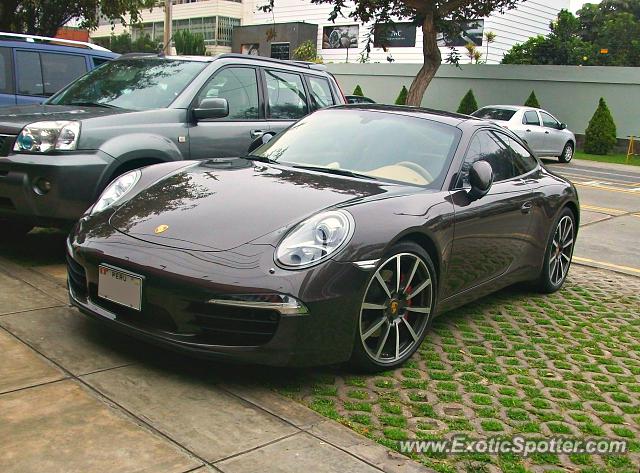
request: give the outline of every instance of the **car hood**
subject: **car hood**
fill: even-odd
[[[19,133],[25,125],[35,122],[40,121],[75,120],[83,120],[89,118],[107,116],[127,112],[127,110],[112,109],[97,107],[67,106],[56,105],[26,105],[18,106],[4,107],[0,108],[0,134],[10,134],[15,135]]]
[[[390,192],[395,187],[374,182],[300,170],[278,165],[265,165],[242,159],[227,160],[225,165],[204,163],[178,171],[145,188],[117,209],[110,219],[110,225],[119,231],[135,238],[175,248],[200,251],[225,251],[241,246],[267,234],[296,224],[305,218],[329,207],[358,201]]]

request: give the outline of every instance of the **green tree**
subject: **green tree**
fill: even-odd
[[[565,10],[560,12],[556,21],[551,24],[551,32],[547,37],[540,36],[530,39],[524,43],[516,45],[505,55],[502,62],[506,64],[538,64],[622,66],[635,67],[640,66],[640,0],[604,0],[599,4],[587,4],[577,12],[577,17]]]
[[[461,114],[470,115],[479,109],[476,99],[472,90],[470,89],[465,95],[462,99],[458,108],[457,112]]]
[[[316,45],[312,40],[307,40],[299,45],[293,52],[293,57],[295,60],[311,62],[318,63],[322,63],[322,57],[318,56],[317,51]]]
[[[100,19],[104,18],[112,23],[135,24],[140,22],[140,13],[142,9],[151,8],[156,4],[155,0],[72,0],[1,0],[0,5],[0,31],[33,34],[47,36],[54,36],[58,28],[64,25],[73,19],[81,19],[81,26],[90,29],[95,29]]]
[[[524,104],[525,106],[535,108],[541,108],[539,102],[535,93],[535,91],[532,91],[530,95]]]
[[[358,83],[355,88],[352,94],[352,95],[359,96],[364,96],[363,92],[360,85]]]
[[[173,39],[177,54],[182,55],[198,55],[202,56],[206,54],[206,48],[203,35],[199,33],[195,34],[188,30],[180,30],[173,34]]]
[[[407,103],[408,91],[407,89],[404,85],[395,101],[396,106],[397,105],[406,105]]]
[[[606,155],[613,149],[617,142],[617,132],[615,123],[604,98],[601,98],[597,109],[589,123],[588,127],[585,133],[585,143],[584,148],[586,153],[600,155]]]
[[[315,4],[332,4],[333,8],[328,20],[334,21],[343,16],[347,16],[351,21],[372,24],[371,33],[378,27],[389,28],[397,21],[410,20],[422,29],[423,44],[422,42],[423,64],[413,81],[408,91],[407,104],[416,106],[420,105],[426,90],[442,63],[442,56],[438,43],[438,33],[450,36],[460,35],[469,21],[488,16],[496,11],[501,12],[515,7],[522,0],[393,0],[389,1],[369,0],[357,0],[353,2],[354,7],[348,14],[342,13],[347,4],[344,0],[310,0]],[[364,50],[367,54],[373,46],[374,35],[369,34]],[[275,0],[267,0],[268,4],[259,8],[263,11],[272,11]]]

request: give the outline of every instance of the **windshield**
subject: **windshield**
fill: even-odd
[[[159,58],[138,58],[113,61],[93,70],[50,99],[47,103],[57,105],[91,105],[113,107],[136,110],[144,110],[168,107],[181,92],[207,65],[203,62],[176,60],[170,60]]]
[[[379,111],[334,109],[316,112],[293,125],[287,130],[253,152],[252,155],[265,160],[272,160],[295,166],[314,168],[335,174],[337,170],[357,175],[415,185],[428,185],[437,181],[446,172],[460,136],[460,129],[430,120]]]
[[[503,121],[509,121],[516,114],[516,110],[507,109],[499,108],[487,107],[479,110],[473,113],[472,116],[483,119]]]

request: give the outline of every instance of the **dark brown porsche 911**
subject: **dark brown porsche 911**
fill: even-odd
[[[576,190],[568,181],[546,170],[517,137],[504,129],[478,119],[420,109],[368,105],[335,107],[313,113],[242,158],[165,163],[127,173],[111,184],[78,224],[68,242],[69,289],[72,303],[84,313],[135,336],[197,354],[272,365],[314,365],[350,361],[358,367],[371,370],[392,368],[406,361],[422,342],[430,321],[437,315],[516,282],[529,281],[542,292],[554,292],[563,285],[571,263],[580,210]]]

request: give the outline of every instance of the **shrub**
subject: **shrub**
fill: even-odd
[[[173,36],[174,44],[178,55],[206,55],[206,47],[204,42],[204,38],[202,34],[196,34],[192,33],[188,30],[178,30]]]
[[[478,110],[478,105],[474,95],[473,91],[470,89],[461,101],[457,111],[459,113],[469,115],[473,113]]]
[[[356,85],[356,86],[352,94],[352,95],[357,96],[364,96],[363,92],[360,85]]]
[[[609,153],[617,143],[617,133],[615,124],[612,116],[604,98],[601,98],[597,109],[589,123],[585,135],[585,142],[584,149],[587,154],[605,155]]]
[[[532,91],[530,95],[524,104],[525,106],[535,108],[541,108],[539,102],[535,93],[535,91]]]
[[[105,47],[118,54],[123,54],[135,52],[154,53],[158,52],[162,46],[161,44],[151,39],[149,35],[141,35],[134,41],[129,33],[123,33],[119,35],[112,34],[108,37],[94,38],[93,41],[99,45]]]
[[[408,92],[407,87],[403,86],[395,102],[396,105],[406,105],[407,95],[408,97]]]

